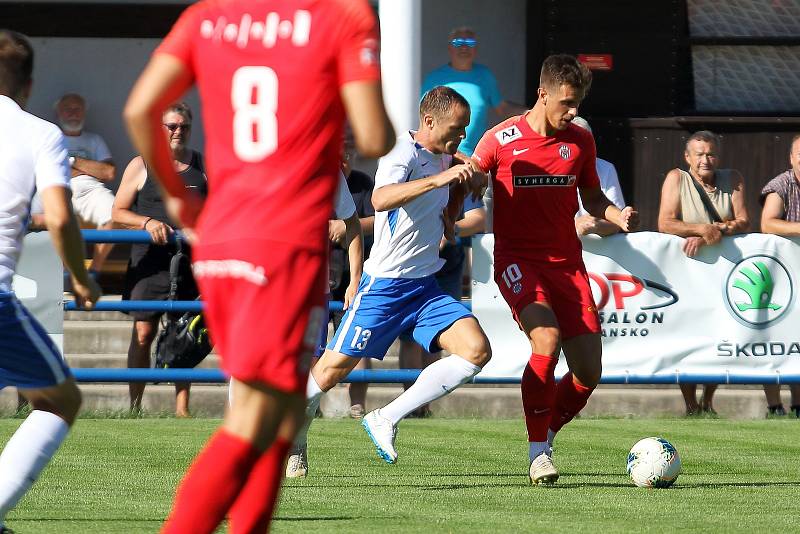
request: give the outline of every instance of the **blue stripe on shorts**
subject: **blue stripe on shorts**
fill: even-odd
[[[65,381],[71,374],[58,349],[40,324],[12,293],[0,293],[0,387],[13,386],[22,389],[34,389],[55,386]]]

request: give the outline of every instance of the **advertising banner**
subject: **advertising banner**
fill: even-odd
[[[668,374],[708,374],[731,373],[771,376],[800,373],[800,313],[795,304],[800,275],[793,269],[800,264],[800,241],[764,234],[753,234],[723,239],[719,245],[702,248],[696,258],[687,258],[682,250],[683,238],[648,231],[602,238],[591,236],[583,238],[584,259],[601,321],[603,346],[603,376],[627,374],[662,376]],[[495,283],[492,265],[493,235],[487,234],[473,239],[473,278],[472,309],[490,339],[494,356],[481,375],[487,377],[520,377],[531,352],[530,343],[515,322]],[[566,370],[563,356],[556,373],[561,376]]]

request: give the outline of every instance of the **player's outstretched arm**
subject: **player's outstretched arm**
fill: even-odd
[[[343,85],[340,92],[354,137],[357,150],[363,158],[378,158],[388,153],[395,144],[395,135],[394,130],[384,105],[380,81],[354,81]]]
[[[41,198],[44,211],[45,224],[51,236],[53,245],[71,275],[74,295],[79,306],[91,309],[101,294],[99,286],[87,273],[84,263],[84,244],[78,223],[72,209],[70,189],[59,186],[50,186],[41,191]]]
[[[425,178],[401,183],[385,185],[375,189],[372,196],[373,207],[377,211],[386,211],[400,207],[426,193],[435,189],[453,184],[462,184],[468,182],[474,172],[470,164],[462,164],[450,168],[438,174]]]

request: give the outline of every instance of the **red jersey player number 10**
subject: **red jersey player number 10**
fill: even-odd
[[[274,70],[265,66],[244,66],[237,69],[232,77],[231,98],[234,112],[233,123],[233,149],[238,158],[246,162],[258,162],[275,152],[277,145],[277,122],[278,78]],[[255,101],[253,97],[254,91],[256,95]]]

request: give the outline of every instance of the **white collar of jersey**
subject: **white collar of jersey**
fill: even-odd
[[[17,102],[11,98],[5,95],[0,95],[0,105],[7,106],[11,107],[12,106],[17,109],[21,109],[21,108]]]

